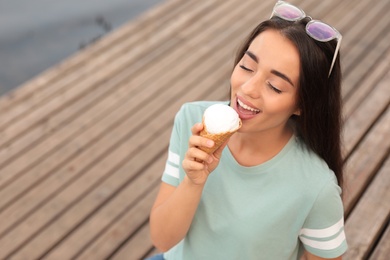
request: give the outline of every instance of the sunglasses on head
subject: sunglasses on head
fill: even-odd
[[[340,46],[342,35],[333,27],[323,22],[318,20],[314,20],[310,17],[308,17],[312,20],[308,22],[306,26],[306,33],[312,38],[318,41],[323,42],[327,42],[337,38],[337,44],[332,61],[328,75],[328,78],[332,71]],[[275,5],[272,13],[270,18],[276,16],[284,20],[291,21],[298,21],[303,19],[307,17],[304,11],[301,9],[291,4],[284,1],[278,1]]]

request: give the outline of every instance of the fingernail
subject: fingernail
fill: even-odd
[[[211,148],[212,147],[214,146],[214,142],[210,140],[207,141],[207,146]]]

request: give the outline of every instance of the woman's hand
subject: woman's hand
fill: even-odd
[[[213,147],[214,143],[212,140],[205,138],[200,136],[200,133],[203,129],[203,124],[197,122],[191,129],[193,135],[189,138],[189,148],[182,163],[183,168],[185,171],[189,180],[194,184],[199,185],[204,185],[210,173],[218,166],[221,155],[224,148],[227,144],[228,140],[223,144],[212,154],[208,154],[200,149],[198,147]]]

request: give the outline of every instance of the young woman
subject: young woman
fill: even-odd
[[[198,148],[204,146],[213,146],[213,141],[198,136],[203,127],[200,122],[205,108],[217,102],[197,102],[185,104],[176,116],[169,149],[169,154],[160,190],[150,215],[151,237],[156,247],[165,252],[163,259],[299,259],[305,251],[307,259],[340,259],[347,248],[344,231],[343,208],[341,197],[342,173],[342,161],[340,148],[341,116],[341,72],[338,52],[341,36],[336,29],[319,21],[310,20],[301,9],[280,0],[275,6],[270,20],[261,23],[253,30],[238,53],[231,79],[231,100],[225,103],[236,110],[242,121],[242,128],[213,154],[209,155]]]

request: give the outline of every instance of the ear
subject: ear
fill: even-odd
[[[293,115],[300,116],[301,114],[301,110],[302,109],[298,108],[294,111]]]

